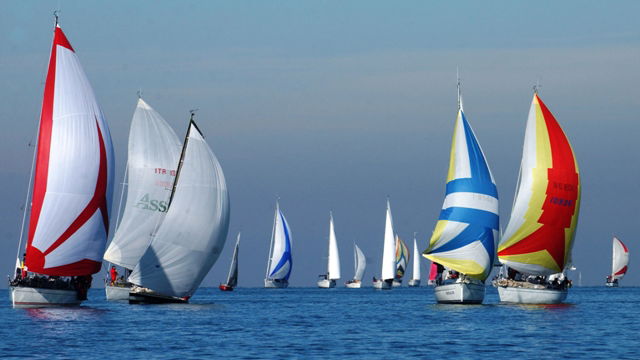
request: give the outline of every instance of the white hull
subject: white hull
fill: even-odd
[[[562,303],[566,298],[568,293],[567,290],[541,289],[536,289],[517,287],[498,287],[498,291],[501,302],[506,303],[533,304],[555,304]]]
[[[76,290],[67,290],[51,289],[24,287],[19,286],[14,288],[13,286],[9,288],[11,295],[13,307],[20,308],[33,308],[44,307],[67,306],[73,306],[78,305],[82,302],[78,298]]]
[[[373,285],[374,289],[389,290],[392,288],[392,282],[390,281],[377,280],[373,282]]]
[[[356,281],[358,282],[349,282],[345,283],[345,286],[348,288],[361,288],[362,282],[360,281]]]
[[[435,280],[428,280],[427,285],[430,286],[435,286],[436,284]]]
[[[321,288],[334,288],[336,285],[336,281],[334,280],[326,279],[322,279],[317,282],[318,287]]]
[[[612,282],[606,282],[606,286],[609,287],[617,287],[620,285],[616,282],[614,283]]]
[[[287,288],[288,286],[288,281],[286,280],[276,281],[272,279],[266,279],[264,280],[265,288]]]
[[[399,280],[394,280],[392,284],[393,287],[401,287],[402,285],[402,281],[401,279]]]
[[[408,286],[411,287],[419,287],[420,285],[421,280],[419,279],[411,279],[410,281],[409,279]]]
[[[115,286],[105,285],[105,292],[107,301],[129,301],[129,294],[131,290],[131,287],[127,287]]]
[[[485,290],[484,284],[475,282],[467,283],[460,282],[458,283],[436,286],[434,289],[434,294],[437,302],[445,304],[481,304],[484,298]]]

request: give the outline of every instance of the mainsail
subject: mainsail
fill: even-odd
[[[233,287],[237,286],[238,278],[238,257],[240,237],[240,233],[238,233],[236,243],[233,254],[229,272],[228,277],[226,283],[229,287]]]
[[[354,243],[354,261],[355,271],[354,280],[356,280],[361,281],[363,277],[366,266],[366,259],[361,249]]]
[[[406,271],[408,262],[409,262],[410,254],[407,245],[400,239],[398,235],[396,235],[395,246],[395,262],[396,270],[395,279],[401,279],[404,275]]]
[[[470,125],[467,121],[460,101],[452,142],[445,200],[428,248],[423,252],[424,256],[432,261],[479,280],[484,280],[489,274],[493,263],[496,243],[499,235],[498,198],[496,185],[483,152]]]
[[[614,235],[613,240],[612,268],[612,273],[611,275],[612,279],[619,279],[623,278],[627,271],[629,260],[629,251],[625,244],[616,237]]]
[[[328,278],[332,280],[340,279],[341,276],[340,271],[340,262],[338,249],[337,242],[335,234],[334,224],[332,215],[330,215],[330,230],[329,237],[328,260]]]
[[[390,280],[394,278],[396,266],[395,261],[395,245],[393,223],[389,201],[387,199],[387,205],[385,227],[384,239],[383,246],[383,255],[381,269],[381,280]]]
[[[222,168],[194,122],[191,119],[183,147],[183,150],[167,212],[151,243],[129,277],[129,281],[137,285],[151,289],[164,295],[179,297],[191,296],[196,290],[217,259],[226,241],[229,223],[229,197]]]
[[[292,269],[291,242],[291,231],[285,218],[277,202],[272,235],[272,247],[267,269],[267,279],[275,279],[288,280]]]
[[[110,244],[104,256],[105,260],[132,270],[151,242],[166,213],[169,199],[174,180],[182,146],[180,141],[171,127],[157,112],[140,98],[131,122],[128,147],[128,162],[127,166],[128,182],[127,200],[122,219]]]
[[[578,166],[571,146],[566,136],[554,117],[536,93],[533,98],[526,127],[519,183],[510,219],[498,249],[498,255],[501,262],[511,268],[524,273],[536,275],[549,275],[563,271],[569,262],[578,219],[581,191]]]
[[[412,271],[413,269],[413,279],[416,280],[421,280],[420,261],[419,252],[416,239],[414,235],[413,244],[413,252],[414,254]]]
[[[56,25],[44,91],[37,147],[35,170],[25,264],[31,272],[55,276],[77,276],[94,274],[100,270],[109,227],[109,214],[113,187],[114,159],[112,142],[106,121],[76,54],[60,27]]]

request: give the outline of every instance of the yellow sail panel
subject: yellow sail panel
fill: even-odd
[[[467,259],[457,259],[435,255],[425,254],[424,257],[436,263],[438,263],[448,268],[454,269],[459,272],[464,274],[472,278],[480,280],[484,280],[488,276],[488,272],[490,269],[486,268],[475,261]]]

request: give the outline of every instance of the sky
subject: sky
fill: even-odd
[[[640,272],[635,269],[635,250],[640,248],[635,221],[640,221],[640,166],[637,158],[640,129],[640,28],[637,23],[640,1],[439,2],[415,1],[155,1],[57,1],[61,26],[78,55],[109,124],[116,153],[116,185],[112,211],[112,234],[126,159],[128,130],[139,92],[171,124],[180,138],[186,130],[189,109],[198,108],[197,123],[223,166],[231,201],[231,224],[225,249],[202,285],[215,287],[225,279],[237,231],[242,231],[239,286],[262,286],[267,260],[275,203],[278,196],[293,235],[293,269],[290,286],[312,286],[326,267],[329,211],[333,211],[344,281],[353,276],[353,242],[359,244],[369,260],[364,280],[380,274],[386,198],[390,198],[396,232],[409,243],[416,231],[420,249],[425,249],[442,206],[456,106],[456,70],[460,72],[466,114],[484,151],[499,189],[501,227],[507,225],[517,180],[525,124],[536,81],[541,84],[540,95],[565,130],[581,167],[582,203],[573,254],[576,271],[568,275],[584,285],[601,285],[611,266],[611,238],[614,233],[631,248],[630,271],[621,284],[640,286]],[[13,270],[33,152],[52,37],[54,1],[9,1],[0,13],[0,99],[0,179],[0,268],[10,275]]]

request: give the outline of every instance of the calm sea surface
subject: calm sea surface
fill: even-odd
[[[150,358],[182,359],[187,358],[299,358],[304,359],[351,358],[392,359],[409,358],[432,359],[487,359],[498,358],[523,359],[557,358],[576,359],[640,359],[640,288],[574,288],[570,290],[568,304],[552,306],[516,306],[499,304],[496,290],[489,287],[484,305],[436,305],[430,287],[376,291],[370,288],[356,289],[334,289],[298,288],[282,289],[240,288],[227,294],[211,288],[201,288],[188,305],[133,305],[105,302],[103,289],[93,289],[83,307],[52,309],[13,309],[10,305],[7,290],[0,290],[0,358],[107,358],[111,359]]]

